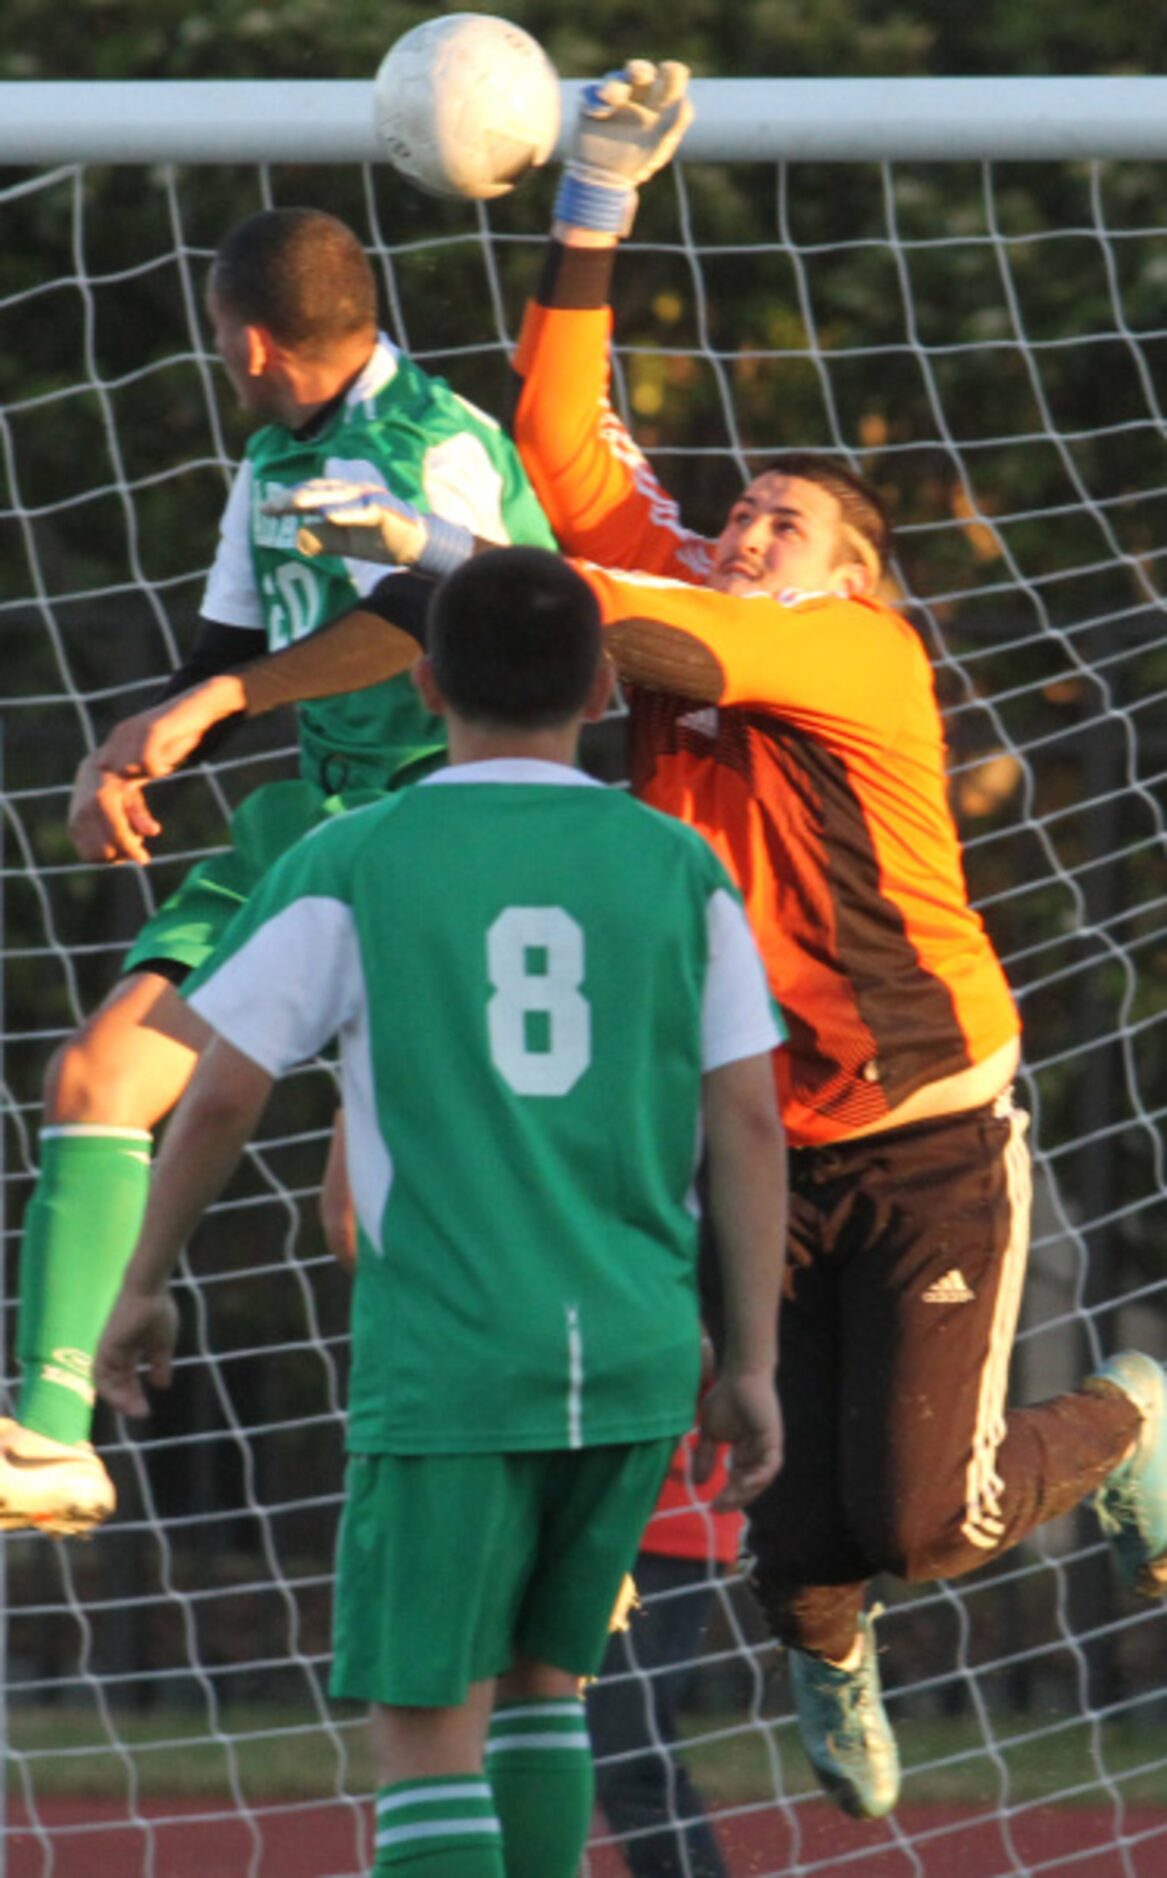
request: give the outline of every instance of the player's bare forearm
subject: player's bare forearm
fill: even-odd
[[[244,690],[244,707],[248,716],[259,716],[280,706],[362,690],[407,672],[422,652],[420,639],[377,613],[358,607],[308,637],[237,672]]]
[[[345,1115],[341,1108],[335,1118],[320,1194],[321,1219],[327,1245],[337,1262],[348,1272],[355,1271],[357,1257],[357,1231],[355,1210],[347,1170]]]
[[[213,1037],[171,1121],[154,1172],[143,1227],[95,1358],[94,1375],[97,1391],[117,1409],[135,1416],[149,1412],[138,1373],[142,1366],[158,1387],[168,1383],[176,1317],[165,1294],[182,1250],[206,1209],[223,1189],[266,1104],[273,1078],[223,1039]]]
[[[358,607],[286,649],[225,672],[117,725],[94,759],[105,771],[126,777],[156,779],[172,773],[190,757],[214,728],[232,716],[261,716],[278,707],[363,690],[409,671],[422,649],[418,638],[374,612]]]
[[[225,719],[240,713],[246,707],[243,687],[237,672],[224,672],[116,725],[97,754],[103,767],[127,778],[159,778],[173,773],[198,748],[210,730]]]
[[[779,1469],[782,1449],[781,1421],[775,1387],[778,1318],[785,1257],[787,1194],[785,1137],[777,1110],[770,1056],[762,1055],[739,1060],[709,1073],[704,1080],[703,1104],[707,1143],[710,1211],[724,1297],[724,1343],[718,1377],[702,1403],[698,1472],[708,1475],[715,1443],[729,1440],[733,1446],[733,1473],[719,1504],[727,1510],[756,1496]]]
[[[127,1269],[123,1287],[141,1293],[156,1292],[167,1283],[182,1249],[207,1207],[219,1196],[262,1112],[272,1086],[272,1076],[222,1037],[212,1036],[170,1124],[153,1173],[150,1197],[139,1242]]]
[[[777,1325],[785,1260],[787,1220],[787,1163],[785,1133],[778,1114],[771,1057],[760,1054],[731,1063],[705,1076],[703,1101],[707,1143],[710,1211],[725,1292],[725,1330],[721,1372],[755,1373],[776,1366]]]

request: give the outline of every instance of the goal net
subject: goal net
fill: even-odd
[[[1022,1005],[1037,1192],[1031,1274],[1012,1380],[1018,1401],[1070,1387],[1100,1356],[1128,1344],[1166,1355],[1167,871],[1167,658],[1161,601],[1167,521],[1163,383],[1167,212],[1154,139],[1088,138],[1073,87],[1043,99],[1043,148],[992,134],[993,87],[939,148],[915,150],[888,88],[863,149],[839,148],[840,103],[800,93],[803,161],[765,134],[798,88],[708,84],[699,143],[649,190],[617,275],[617,398],[630,427],[695,526],[715,530],[731,493],[779,447],[841,452],[887,491],[898,523],[897,589],[936,663],[970,883]],[[227,225],[265,203],[310,202],[347,218],[376,259],[391,336],[482,406],[501,412],[523,300],[536,278],[553,182],[540,176],[489,210],[427,201],[351,151],[311,148],[312,116],[263,88],[269,145],[204,124],[195,160],[144,88],[123,87],[122,132],[155,126],[135,161],[0,158],[0,684],[3,694],[3,1175],[7,1378],[11,1390],[19,1225],[36,1170],[40,1085],[48,1054],[104,992],[146,911],[222,836],[224,816],[258,782],[292,769],[290,722],[243,733],[217,761],[154,791],[165,832],[148,871],[81,867],[64,832],[74,767],[114,718],[148,701],[189,640],[229,476],[245,434],[214,360],[201,300],[207,261]],[[347,1282],[326,1254],[315,1204],[336,1091],[326,1064],[283,1084],[239,1176],[195,1241],[179,1282],[184,1331],[174,1387],[141,1431],[100,1412],[95,1435],[119,1488],[119,1516],[88,1545],[13,1534],[4,1547],[8,1877],[220,1873],[341,1878],[371,1864],[364,1718],[325,1698],[331,1558],[341,1481]],[[1150,1878],[1167,1860],[1167,1634],[1161,1612],[1118,1591],[1095,1521],[1083,1511],[969,1580],[914,1590],[882,1584],[883,1679],[904,1762],[904,1802],[892,1820],[862,1827],[837,1818],[818,1795],[795,1737],[784,1668],[732,1573],[720,1583],[686,1690],[684,1760],[713,1814],[729,1871],[925,1878],[1031,1873]],[[616,1836],[598,1815],[588,1862],[594,1878],[624,1870]],[[674,1777],[663,1757],[679,1869],[692,1871]],[[653,1673],[633,1661],[623,1680],[643,1709]]]

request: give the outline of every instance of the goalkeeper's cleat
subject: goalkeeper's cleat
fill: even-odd
[[[38,1434],[10,1419],[0,1417],[0,1530],[32,1528],[54,1536],[87,1535],[115,1510],[116,1494],[105,1467],[89,1443],[66,1444]]]
[[[849,1816],[859,1819],[878,1819],[893,1810],[901,1788],[898,1749],[884,1708],[877,1662],[873,1616],[860,1616],[861,1659],[855,1669],[842,1668],[794,1649],[788,1651],[790,1678],[800,1736],[818,1779],[829,1797]]]
[[[1103,1531],[1111,1543],[1122,1577],[1135,1590],[1148,1598],[1167,1595],[1167,1378],[1161,1365],[1144,1353],[1124,1352],[1109,1358],[1086,1383],[1086,1389],[1114,1388],[1129,1398],[1142,1416],[1142,1425],[1131,1453],[1112,1471],[1096,1495],[1094,1504]]]

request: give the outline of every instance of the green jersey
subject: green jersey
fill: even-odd
[[[203,616],[222,624],[265,629],[271,652],[313,632],[345,611],[384,577],[385,567],[333,556],[307,558],[296,549],[297,518],[265,516],[261,507],[272,491],[316,477],[341,477],[384,485],[400,498],[468,527],[482,539],[550,547],[556,544],[511,443],[494,420],[470,405],[382,338],[358,378],[314,423],[297,433],[273,424],[253,434],[228,502],[201,609]],[[443,725],[422,706],[407,675],[360,692],[299,706],[303,774],[328,794],[389,786],[412,766],[439,757],[446,747]]]
[[[697,1223],[691,1188],[699,1146],[702,1075],[723,1063],[770,1050],[779,1035],[761,967],[736,894],[713,851],[691,830],[558,764],[512,762],[463,765],[324,827],[279,860],[233,923],[190,1002],[232,1044],[277,1077],[339,1035],[350,1182],[361,1230],[354,1303],[348,1446],[355,1453],[446,1453],[554,1449],[679,1435],[691,1424],[698,1380]]]

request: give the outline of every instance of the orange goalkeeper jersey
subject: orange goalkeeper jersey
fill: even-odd
[[[607,404],[609,310],[579,303],[529,307],[516,364],[522,383],[514,431],[523,459],[555,532],[600,600],[610,648],[629,690],[632,784],[642,799],[701,830],[739,883],[790,1037],[775,1058],[779,1095],[792,1144],[822,1143],[873,1125],[922,1087],[970,1068],[1009,1042],[1020,1027],[1011,994],[982,922],[968,903],[958,839],[947,803],[943,736],[929,662],[916,634],[900,616],[875,602],[829,596],[724,595],[703,587],[709,544],[689,532]],[[575,257],[577,283],[597,257]]]

